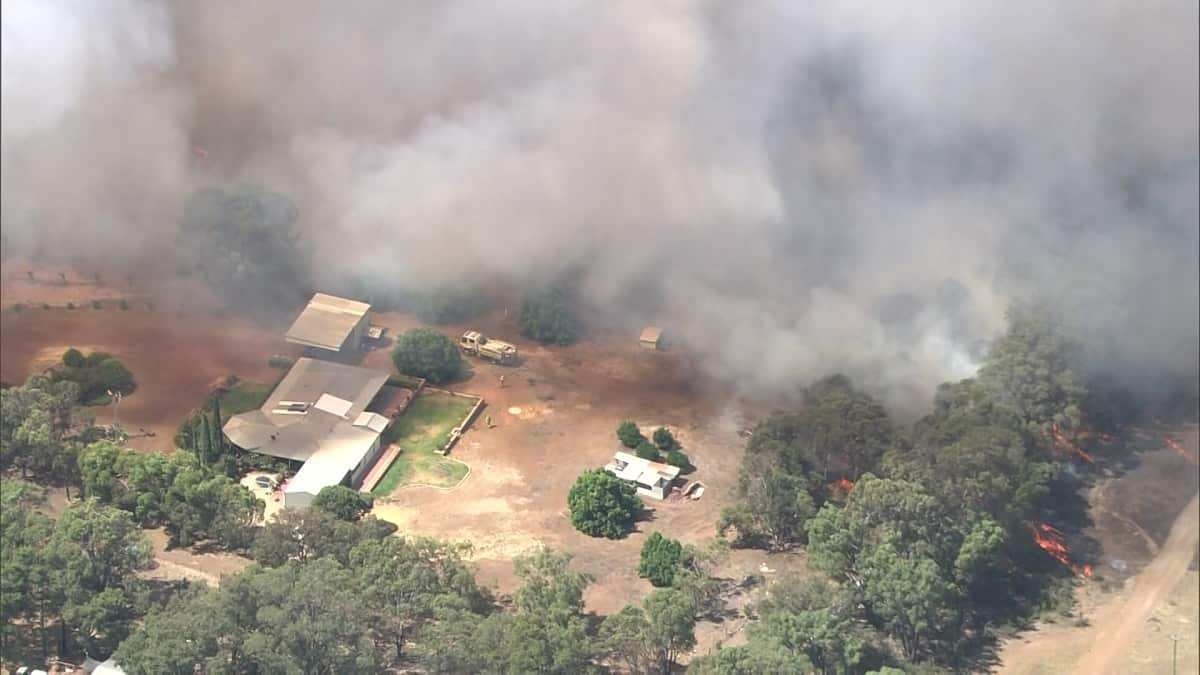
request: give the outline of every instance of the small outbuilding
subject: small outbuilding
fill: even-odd
[[[653,351],[662,349],[664,345],[663,342],[663,332],[661,328],[653,326],[648,326],[642,332],[639,339],[639,342],[642,348]]]
[[[619,450],[605,469],[619,478],[634,484],[639,494],[661,500],[665,499],[670,493],[674,482],[681,471],[678,467],[641,458]]]
[[[309,348],[311,354],[318,357],[333,356],[340,352],[359,349],[369,330],[369,304],[317,292],[286,333],[285,337],[288,342]]]

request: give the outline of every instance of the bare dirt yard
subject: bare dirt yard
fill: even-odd
[[[289,351],[277,326],[264,326],[212,309],[212,304],[180,290],[177,303],[163,297],[161,287],[153,298],[80,281],[75,285],[60,286],[48,281],[29,282],[22,265],[5,263],[0,295],[0,380],[14,385],[58,362],[66,348],[74,347],[85,351],[100,350],[112,353],[131,370],[137,383],[136,391],[119,402],[119,423],[134,436],[129,445],[144,450],[170,450],[175,430],[226,376],[233,373],[246,380],[273,382],[280,372],[267,367],[268,354]],[[125,311],[115,302],[105,301],[98,310],[85,300],[103,293],[128,299]],[[112,407],[92,408],[99,423],[111,422]],[[49,279],[52,274],[39,268],[34,279]],[[80,280],[81,274],[70,270],[68,280]],[[77,309],[69,310],[62,305],[72,299]],[[49,309],[42,309],[43,302],[55,305]],[[101,279],[115,278],[116,274],[106,274]]]
[[[1093,579],[1082,583],[1076,591],[1077,612],[1084,620],[1047,623],[1004,644],[999,654],[1000,673],[1172,673],[1172,658],[1177,658],[1177,673],[1200,672],[1200,650],[1197,645],[1200,628],[1200,574],[1196,565],[1200,549],[1200,477],[1193,459],[1200,451],[1195,427],[1170,434],[1189,455],[1183,455],[1167,447],[1142,453],[1138,465],[1122,476],[1097,483],[1089,497],[1093,525],[1087,533],[1098,541],[1103,553]],[[1134,440],[1151,441],[1163,434],[1139,430],[1132,433]]]

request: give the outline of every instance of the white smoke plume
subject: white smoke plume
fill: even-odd
[[[971,374],[979,358],[978,344],[1001,330],[1003,310],[1012,300],[1048,294],[1070,309],[1095,355],[1129,370],[1195,371],[1200,330],[1197,4],[1170,1],[930,2],[903,5],[849,0],[827,3],[764,2],[183,2],[6,0],[3,5],[3,224],[8,248],[154,256],[173,239],[182,202],[195,187],[215,181],[256,181],[292,195],[320,257],[313,272],[327,280],[366,270],[383,278],[537,280],[572,274],[590,308],[606,321],[661,322],[701,350],[712,373],[763,390],[785,390],[839,369],[899,405],[924,404],[935,383]],[[193,161],[192,145],[205,147],[209,160]]]

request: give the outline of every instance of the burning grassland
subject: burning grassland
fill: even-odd
[[[1065,541],[1065,534],[1057,528],[1048,524],[1036,521],[1030,524],[1034,539],[1038,546],[1051,556],[1070,569],[1077,575],[1088,577],[1092,577],[1092,565],[1078,566],[1071,561],[1069,555],[1070,551]]]

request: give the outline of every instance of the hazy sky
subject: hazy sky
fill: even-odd
[[[495,278],[518,282],[572,272],[593,310],[615,318],[662,323],[701,347],[712,372],[763,389],[788,388],[842,369],[898,405],[925,400],[937,382],[971,373],[978,343],[996,334],[1009,301],[1043,293],[1063,303],[1103,360],[1133,371],[1196,368],[1200,323],[1198,167],[1197,2],[793,2],[145,2],[109,0],[5,0],[3,7],[2,213],[6,247],[115,256],[156,255],[173,240],[182,202],[199,184],[250,180],[291,194],[319,254],[315,274],[331,280],[364,269],[395,279]],[[209,152],[202,163],[190,151],[197,144]]]

